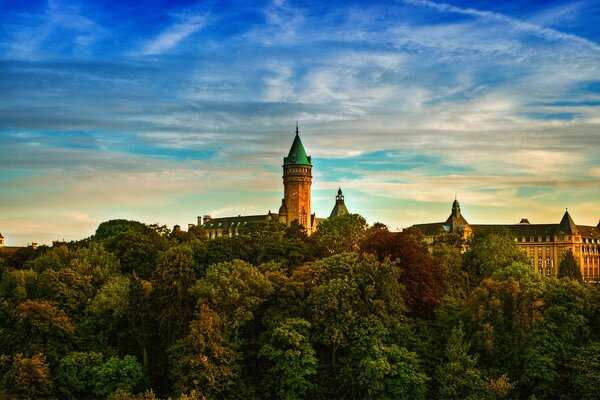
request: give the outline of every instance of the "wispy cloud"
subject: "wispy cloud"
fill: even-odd
[[[149,42],[145,44],[139,54],[150,55],[155,55],[165,53],[179,45],[180,42],[199,31],[206,26],[208,19],[207,15],[203,14],[201,15],[184,15],[179,17],[180,22],[175,23]]]
[[[554,40],[573,42],[587,47],[600,52],[600,45],[594,41],[572,34],[561,32],[552,28],[548,28],[531,23],[519,20],[503,14],[495,12],[480,10],[472,8],[464,8],[455,6],[445,3],[439,3],[429,0],[403,0],[405,3],[415,5],[430,7],[442,12],[456,13],[481,18],[489,19],[508,24],[516,29],[525,31],[546,39],[556,41]]]

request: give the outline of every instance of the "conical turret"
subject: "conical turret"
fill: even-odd
[[[337,194],[336,198],[336,202],[332,211],[329,218],[342,215],[349,214],[348,210],[345,205],[344,200],[344,196],[340,187]]]
[[[573,234],[577,234],[578,232],[577,226],[576,226],[567,210],[566,210],[564,215],[562,219],[557,228],[556,233],[566,234],[569,235]]]

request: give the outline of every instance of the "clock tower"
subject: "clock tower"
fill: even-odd
[[[279,211],[279,217],[280,221],[288,225],[295,220],[306,229],[308,234],[312,233],[315,227],[313,223],[314,217],[311,213],[311,194],[312,170],[311,157],[307,155],[299,135],[298,124],[296,127],[296,134],[288,156],[283,158],[283,174],[284,196],[281,207]]]

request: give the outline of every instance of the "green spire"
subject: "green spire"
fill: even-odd
[[[284,158],[283,165],[308,165],[312,166],[311,161],[311,157],[307,155],[299,135],[298,123],[296,129],[296,134],[293,143],[289,152],[288,156]]]

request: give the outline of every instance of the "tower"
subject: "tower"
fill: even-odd
[[[340,187],[338,190],[336,198],[336,202],[332,211],[330,215],[330,219],[332,217],[344,215],[349,214],[347,207],[345,205],[344,200],[344,196]]]
[[[297,125],[294,140],[287,157],[283,158],[283,176],[284,196],[281,207],[279,211],[280,221],[289,224],[296,220],[300,224],[305,227],[309,234],[314,230],[313,217],[311,214],[311,194],[312,170],[311,157],[307,155],[299,135],[299,130]]]

